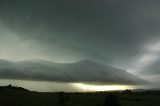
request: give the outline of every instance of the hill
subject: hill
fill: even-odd
[[[17,87],[10,86],[6,86],[4,87],[0,87],[0,106],[107,106],[108,102],[106,101],[110,101],[111,102],[110,104],[114,102],[116,102],[120,105],[109,105],[110,106],[155,106],[159,106],[160,104],[160,91],[144,91],[136,92],[129,90],[122,91],[106,92],[100,92],[80,93],[69,93],[59,92],[55,93],[49,92],[44,93],[40,92],[35,92],[26,90],[22,90]]]

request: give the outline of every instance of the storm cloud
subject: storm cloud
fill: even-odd
[[[159,56],[160,46],[160,34],[159,30],[160,26],[160,4],[159,0],[88,0],[0,0],[0,58],[9,61],[14,61],[11,66],[14,64],[13,70],[17,73],[17,77],[24,71],[19,71],[29,68],[19,61],[28,61],[35,59],[47,60],[58,63],[62,63],[73,64],[82,60],[90,60],[108,66],[104,72],[113,72],[108,70],[108,67],[113,67],[118,72],[119,69],[124,70],[139,76],[145,78],[144,73],[151,73],[146,76],[152,75],[152,73],[159,73],[159,68],[153,67],[159,63],[160,55]],[[50,67],[43,67],[36,64],[32,68],[36,70],[44,70],[41,74],[47,76],[44,80],[51,80],[49,72],[44,69],[51,70]],[[87,69],[86,74],[88,78],[83,80],[85,81],[93,78],[95,82],[96,80],[102,83],[107,76],[98,77],[101,71],[96,71],[97,77],[92,77],[95,75],[90,75]],[[68,82],[69,80],[67,74],[72,72],[68,68],[61,72],[66,73],[63,77],[67,76]],[[10,69],[3,74],[14,76],[14,74]],[[130,81],[125,73],[123,77],[126,80]],[[75,79],[80,78],[73,73],[70,75],[73,75]],[[77,66],[78,72],[86,70],[85,68],[81,70]],[[37,79],[42,76],[38,73]],[[33,72],[32,78],[36,77]],[[22,64],[22,69],[19,69]],[[84,81],[81,79],[77,81]],[[111,75],[113,73],[105,75]],[[112,82],[114,82],[112,78]]]
[[[146,84],[147,82],[139,77],[122,70],[100,64],[89,60],[85,60],[74,63],[67,63],[69,64],[63,63],[55,63],[48,61],[41,60],[27,61],[17,62],[13,62],[2,60],[0,62],[0,77],[6,79],[6,78],[11,79],[31,80],[42,81],[49,81],[66,82],[70,82],[74,83],[78,82],[100,84],[135,84],[137,85],[142,84]]]
[[[2,0],[1,5],[1,20],[6,26],[9,30],[15,33],[18,37],[24,41],[28,42],[31,40],[37,44],[33,44],[39,47],[39,46],[43,45],[46,51],[43,53],[52,57],[63,57],[62,62],[68,56],[76,59],[72,60],[78,60],[82,58],[86,58],[93,59],[105,62],[109,60],[115,61],[114,63],[130,58],[137,55],[140,51],[143,44],[152,38],[157,36],[159,25],[158,20],[160,16],[158,15],[159,11],[159,3],[157,0],[151,1],[147,0],[137,0],[133,1],[129,0],[122,0],[119,2],[116,0],[108,0],[110,1],[103,0],[99,1],[95,0],[91,1],[67,0],[46,0],[48,1],[40,0],[39,1],[33,0],[29,0],[25,1],[17,0],[12,1],[10,0]],[[66,60],[70,61],[68,58]],[[55,55],[60,54],[57,56]],[[43,44],[40,43],[43,42]]]

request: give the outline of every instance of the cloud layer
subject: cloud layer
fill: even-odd
[[[81,61],[74,63],[55,63],[47,61],[41,60],[31,61],[13,62],[2,60],[0,62],[0,77],[6,79],[14,79],[33,80],[43,81],[66,82],[71,82],[75,83],[76,82],[90,83],[113,84],[145,84],[146,82],[138,77],[138,76],[133,75],[125,71],[121,70],[108,66],[103,65],[92,61],[86,60]]]
[[[160,9],[160,4],[159,0],[89,0],[22,0],[0,0],[0,59],[10,60],[14,61],[18,61],[34,59],[43,59],[57,62],[62,63],[69,63],[78,61],[86,59],[92,60],[114,67],[129,71],[132,73],[138,74],[142,77],[144,77],[143,71],[149,75],[155,73],[159,73],[159,69],[157,65],[160,59],[159,51],[160,45],[159,47],[160,36],[159,38],[160,32],[159,30],[160,26],[160,17],[159,13]],[[16,70],[22,67],[14,66]],[[47,76],[50,73],[46,72]],[[45,75],[45,71],[43,74]],[[97,76],[99,75],[97,72]]]
[[[28,53],[26,49],[24,56],[28,57],[31,55],[25,55],[25,54],[35,54],[38,52],[42,52],[40,57],[51,58],[58,61],[74,61],[82,59],[91,59],[108,63],[113,62],[112,64],[119,65],[119,66],[127,63],[129,58],[130,60],[139,53],[146,42],[154,37],[159,36],[156,34],[154,34],[159,32],[159,16],[158,14],[160,9],[159,6],[159,1],[155,0],[154,1],[146,0],[121,0],[120,2],[116,0],[103,0],[99,1],[95,0],[91,1],[67,0],[46,0],[48,1],[40,0],[29,0],[25,1],[17,0],[12,1],[10,0],[2,0],[0,4],[1,20],[4,24],[8,30],[15,34],[20,40],[18,43],[26,42],[28,45],[32,42],[31,46],[29,53]],[[21,46],[14,49],[24,48],[28,48]],[[8,36],[12,36],[11,34]]]

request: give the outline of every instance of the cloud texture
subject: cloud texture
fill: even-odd
[[[87,59],[102,63],[110,67],[115,67],[118,72],[117,68],[119,68],[144,77],[143,72],[148,73],[148,76],[154,73],[159,73],[159,68],[156,68],[160,58],[159,51],[160,34],[159,30],[160,26],[160,17],[159,13],[160,9],[160,4],[159,0],[88,0],[19,0],[0,0],[0,58],[5,60],[22,61],[33,59],[40,59],[54,61],[60,63],[71,63]],[[20,70],[28,69],[31,63],[27,64],[27,66],[21,63],[11,63],[13,70],[22,76],[25,72],[17,70]],[[88,77],[84,80],[96,79],[97,81],[101,81],[99,75],[102,71],[96,71],[97,76],[92,79],[93,74],[89,79],[90,74],[88,74],[90,70],[85,70]],[[49,72],[44,70],[51,70],[50,67],[43,66],[42,64],[43,75],[48,75],[48,80],[50,79]],[[14,73],[8,68],[8,75],[14,76]],[[35,78],[40,76],[41,73],[36,76],[36,71],[32,73]],[[32,68],[38,71],[37,63]],[[70,76],[71,70],[63,72],[66,73],[64,77],[69,73]],[[75,73],[75,78],[79,78]],[[57,76],[59,75],[59,71],[57,71]],[[104,71],[105,74],[110,71]],[[80,72],[80,68],[78,68],[78,72]],[[126,74],[124,78],[128,78]],[[107,75],[103,78],[109,77]]]
[[[146,82],[138,77],[125,71],[121,70],[111,67],[100,64],[92,61],[86,60],[81,61],[74,63],[67,63],[69,64],[61,63],[55,63],[47,61],[41,60],[31,61],[13,62],[2,60],[0,62],[0,77],[6,79],[6,78],[11,79],[31,80],[44,81],[64,82],[69,82],[76,83],[76,82],[104,84],[145,84]]]

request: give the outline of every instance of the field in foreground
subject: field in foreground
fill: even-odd
[[[85,93],[65,93],[61,92],[57,93],[46,93],[29,91],[23,88],[17,87],[7,86],[5,87],[0,87],[0,106],[111,106],[111,104],[109,105],[105,102],[110,102],[117,103],[118,101],[119,106],[160,106],[160,91],[136,91],[136,92],[128,90],[123,91],[109,92],[105,92]]]

